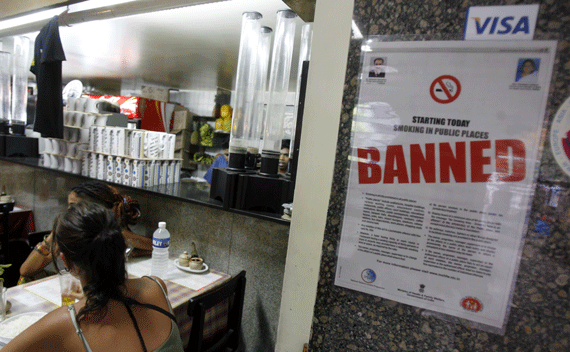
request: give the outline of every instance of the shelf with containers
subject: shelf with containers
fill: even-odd
[[[224,144],[229,142],[230,136],[230,131],[217,130],[215,125],[216,117],[208,116],[199,116],[195,115],[190,129],[182,139],[188,139],[188,142],[183,142],[185,156],[189,159],[188,165],[194,165],[196,169],[199,164],[208,166],[212,164],[215,158],[214,150],[218,149],[222,149]]]

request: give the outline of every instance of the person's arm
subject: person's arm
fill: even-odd
[[[53,233],[50,233],[50,235],[38,244],[31,252],[25,261],[20,268],[20,275],[26,277],[31,277],[40,272],[50,263],[53,261],[51,250],[51,246],[53,242]]]
[[[152,239],[137,234],[125,228],[122,228],[122,233],[128,246],[133,247],[133,251],[131,252],[130,256],[134,257],[151,255],[153,247],[152,246]]]

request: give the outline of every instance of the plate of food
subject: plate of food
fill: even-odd
[[[0,342],[7,344],[15,337],[22,332],[46,315],[48,313],[42,312],[28,312],[26,313],[22,313],[8,318],[0,323]]]
[[[179,265],[179,261],[180,260],[176,259],[174,261],[175,266],[180,270],[192,273],[203,273],[207,271],[208,271],[209,268],[207,264],[203,263],[202,269],[197,270],[191,269],[191,268],[187,266],[183,266]]]

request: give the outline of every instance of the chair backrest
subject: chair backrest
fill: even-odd
[[[33,249],[36,245],[36,244],[44,240],[45,235],[49,235],[51,232],[51,230],[47,230],[45,231],[40,231],[28,233],[28,242],[31,248]]]
[[[226,351],[238,351],[240,347],[241,324],[246,281],[245,271],[241,271],[239,274],[233,277],[222,285],[211,291],[190,299],[187,311],[189,316],[192,317],[192,325],[189,343],[186,351],[201,352]],[[227,326],[206,341],[204,338],[205,329],[209,329],[206,324],[211,324],[216,322],[206,321],[206,312],[213,309],[227,310]]]

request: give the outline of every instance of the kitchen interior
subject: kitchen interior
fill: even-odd
[[[105,2],[97,1],[94,10],[86,7],[95,1],[57,1],[42,9],[51,11],[44,19],[13,27],[0,27],[0,50],[10,52],[14,45],[15,35],[29,38],[30,53],[33,53],[34,38],[48,19],[58,14],[62,19],[59,29],[66,60],[62,64],[62,78],[64,86],[75,80],[81,81],[84,95],[105,96],[140,97],[148,93],[148,88],[167,93],[168,102],[184,107],[194,116],[212,117],[218,93],[234,98],[243,12],[255,11],[261,14],[260,25],[274,28],[279,10],[293,9],[299,15],[294,18],[294,43],[283,124],[283,138],[292,137],[299,75],[298,67],[302,26],[313,21],[314,2],[295,2],[275,0],[200,1],[134,1],[100,7]],[[263,252],[251,254],[250,260],[236,259],[241,253],[230,246],[226,248],[208,247],[211,252],[224,259],[211,259],[212,265],[232,275],[251,264],[252,281],[247,284],[257,293],[246,299],[244,311],[244,334],[248,350],[257,350],[274,345],[278,318],[288,232],[288,221],[281,220],[281,214],[251,216],[245,212],[219,207],[203,211],[202,204],[213,207],[205,189],[199,202],[190,205],[184,192],[159,198],[178,214],[201,213],[204,218],[224,219],[227,232],[236,231],[247,237],[248,231],[260,236],[273,237],[266,251],[271,255],[265,258]],[[61,174],[47,175],[36,169],[31,171],[25,166],[16,166],[3,162],[17,174],[22,173],[33,179],[31,190],[20,184],[7,182],[9,190],[15,193],[24,188],[26,194],[20,201],[30,197],[36,216],[37,227],[47,229],[57,211],[44,204],[38,204],[38,184],[55,182],[63,193],[81,180],[70,175],[62,178]],[[161,209],[155,198],[165,192],[160,189],[147,189],[137,190],[127,186],[124,191],[138,198],[150,216],[134,229],[148,236],[167,211]],[[194,167],[184,168],[180,171],[181,183],[186,178],[201,178],[209,166],[205,163],[194,163]],[[213,240],[211,233],[204,232],[191,238],[203,247],[220,240],[218,233]],[[185,248],[189,235],[184,234],[180,239],[173,238],[171,248],[176,253]],[[170,220],[172,232],[183,231],[192,220]],[[28,91],[31,97],[38,93],[34,74],[28,72]],[[8,1],[5,19],[18,21],[22,11],[11,13]],[[214,155],[223,151],[220,145],[206,148],[208,154]],[[258,286],[254,280],[269,277],[269,282]],[[243,241],[259,244],[259,238],[247,238]],[[209,124],[214,125],[216,119],[203,119]],[[267,267],[263,274],[259,269],[259,264]],[[40,141],[38,152],[43,149]]]
[[[299,15],[295,19],[295,35],[288,93],[286,99],[283,134],[285,139],[291,137],[296,102],[295,97],[298,74],[298,64],[302,26],[312,20],[311,8],[302,2],[284,2],[280,0],[191,1],[121,1],[68,1],[60,2],[41,12],[43,20],[35,20],[31,24],[5,28],[9,23],[0,26],[0,43],[2,51],[13,52],[14,36],[29,37],[29,54],[33,54],[34,40],[43,23],[55,15],[61,16],[59,32],[66,59],[62,64],[62,78],[64,85],[73,80],[79,80],[83,85],[83,93],[97,96],[158,97],[147,91],[160,90],[162,95],[159,99],[181,105],[197,116],[212,116],[217,94],[221,93],[234,99],[237,64],[243,13],[249,11],[259,12],[262,16],[259,21],[262,26],[275,28],[277,12],[294,6]],[[185,166],[192,176],[202,177],[208,167],[207,163],[193,162]],[[28,76],[31,95],[37,94],[34,75],[29,71]],[[219,145],[207,149],[206,155],[212,156],[223,152]],[[209,119],[208,123],[214,127],[215,121]],[[268,92],[264,95],[267,102]],[[12,21],[21,20],[13,17]]]

